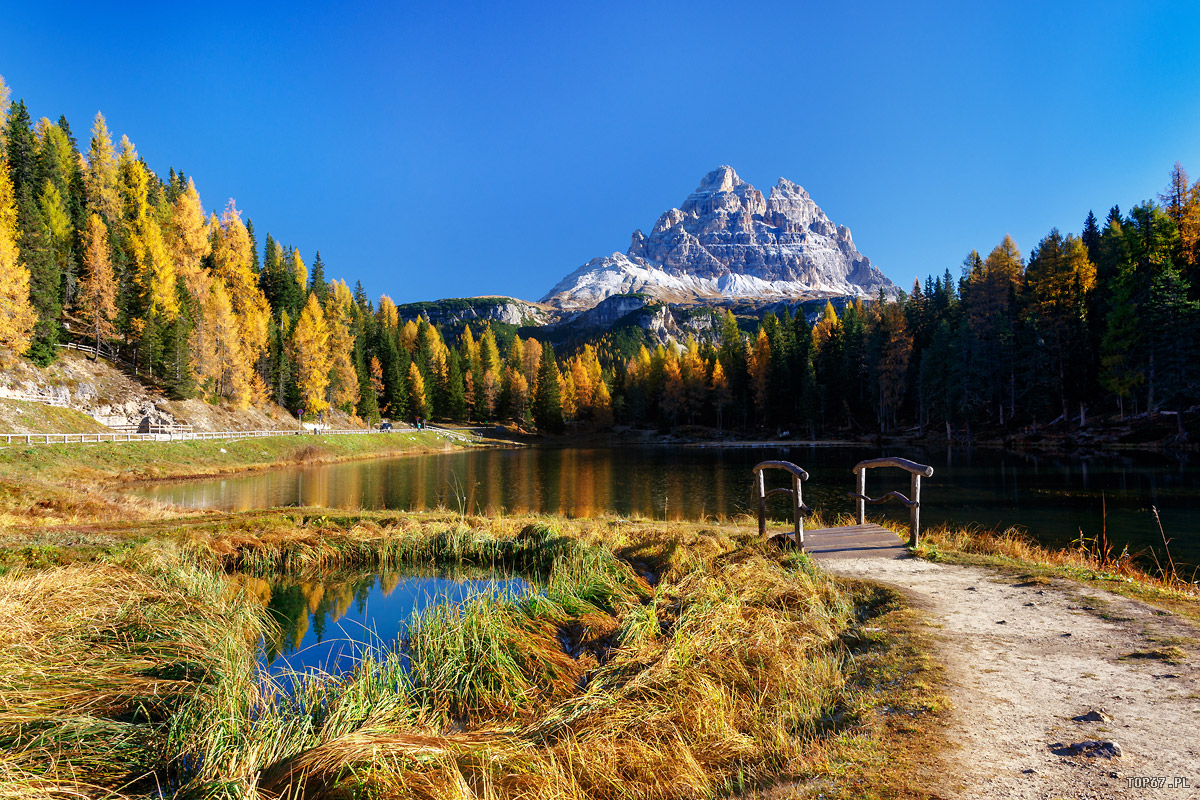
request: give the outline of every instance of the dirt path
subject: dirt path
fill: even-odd
[[[928,616],[951,682],[949,693],[954,704],[949,740],[958,746],[945,755],[951,771],[942,790],[953,798],[1200,798],[1200,630],[1188,622],[1141,603],[1064,581],[1051,583],[1025,582],[979,568],[941,565],[919,560],[822,560],[821,567],[837,574],[879,581],[901,588]],[[1101,741],[1119,744],[1121,756],[1066,754],[1061,745]],[[1184,662],[1171,664],[1159,657],[1129,656],[1174,647]],[[1091,711],[1104,715],[1096,721],[1075,721]]]

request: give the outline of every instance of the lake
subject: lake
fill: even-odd
[[[633,447],[480,449],[323,465],[293,465],[257,474],[146,486],[138,494],[184,507],[238,510],[283,506],[315,506],[342,509],[447,509],[468,513],[546,512],[585,518],[603,514],[677,520],[730,517],[751,512],[751,468],[760,461],[778,459],[794,462],[811,474],[803,486],[805,503],[828,517],[853,511],[851,466],[862,460],[887,455],[904,457],[934,466],[935,474],[922,482],[922,523],[926,527],[944,522],[996,530],[1018,525],[1046,544],[1064,546],[1080,536],[1097,537],[1106,524],[1109,541],[1138,550],[1163,544],[1150,507],[1157,506],[1176,561],[1200,565],[1200,470],[1196,456],[1135,453],[1081,457],[980,450],[937,450],[812,446],[734,448],[702,447]],[[866,493],[876,497],[890,490],[908,491],[908,473],[891,469],[870,471]],[[898,506],[868,508],[868,514],[907,520],[907,511]],[[783,500],[775,508],[783,519]]]

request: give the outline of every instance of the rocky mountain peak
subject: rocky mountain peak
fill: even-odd
[[[781,177],[766,199],[758,189],[740,178],[732,167],[723,165],[705,175],[699,185],[678,208],[671,208],[661,215],[648,235],[636,230],[626,253],[591,260],[555,286],[543,300],[566,311],[587,309],[609,296],[639,292],[672,302],[683,302],[737,298],[760,299],[802,298],[837,295],[874,295],[881,289],[893,295],[897,288],[856,249],[848,228],[834,224],[800,185]]]

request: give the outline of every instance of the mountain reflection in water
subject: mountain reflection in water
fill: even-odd
[[[254,576],[236,576],[243,589],[267,608],[278,627],[263,641],[261,662],[268,672],[319,670],[335,673],[354,665],[366,647],[394,647],[414,615],[435,604],[460,604],[469,597],[480,595],[500,597],[523,595],[528,588],[521,578],[499,577],[465,579],[440,576],[411,576],[396,571],[337,580],[315,580],[278,584]]]

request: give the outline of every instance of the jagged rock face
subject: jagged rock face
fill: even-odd
[[[679,208],[666,211],[647,235],[636,230],[627,253],[590,260],[553,288],[543,300],[566,311],[587,309],[610,295],[642,292],[673,302],[712,298],[771,298],[825,295],[876,295],[881,288],[891,296],[898,289],[856,249],[848,227],[835,225],[799,185],[781,178],[768,197],[740,178],[732,168],[724,165],[706,175],[699,186]]]

